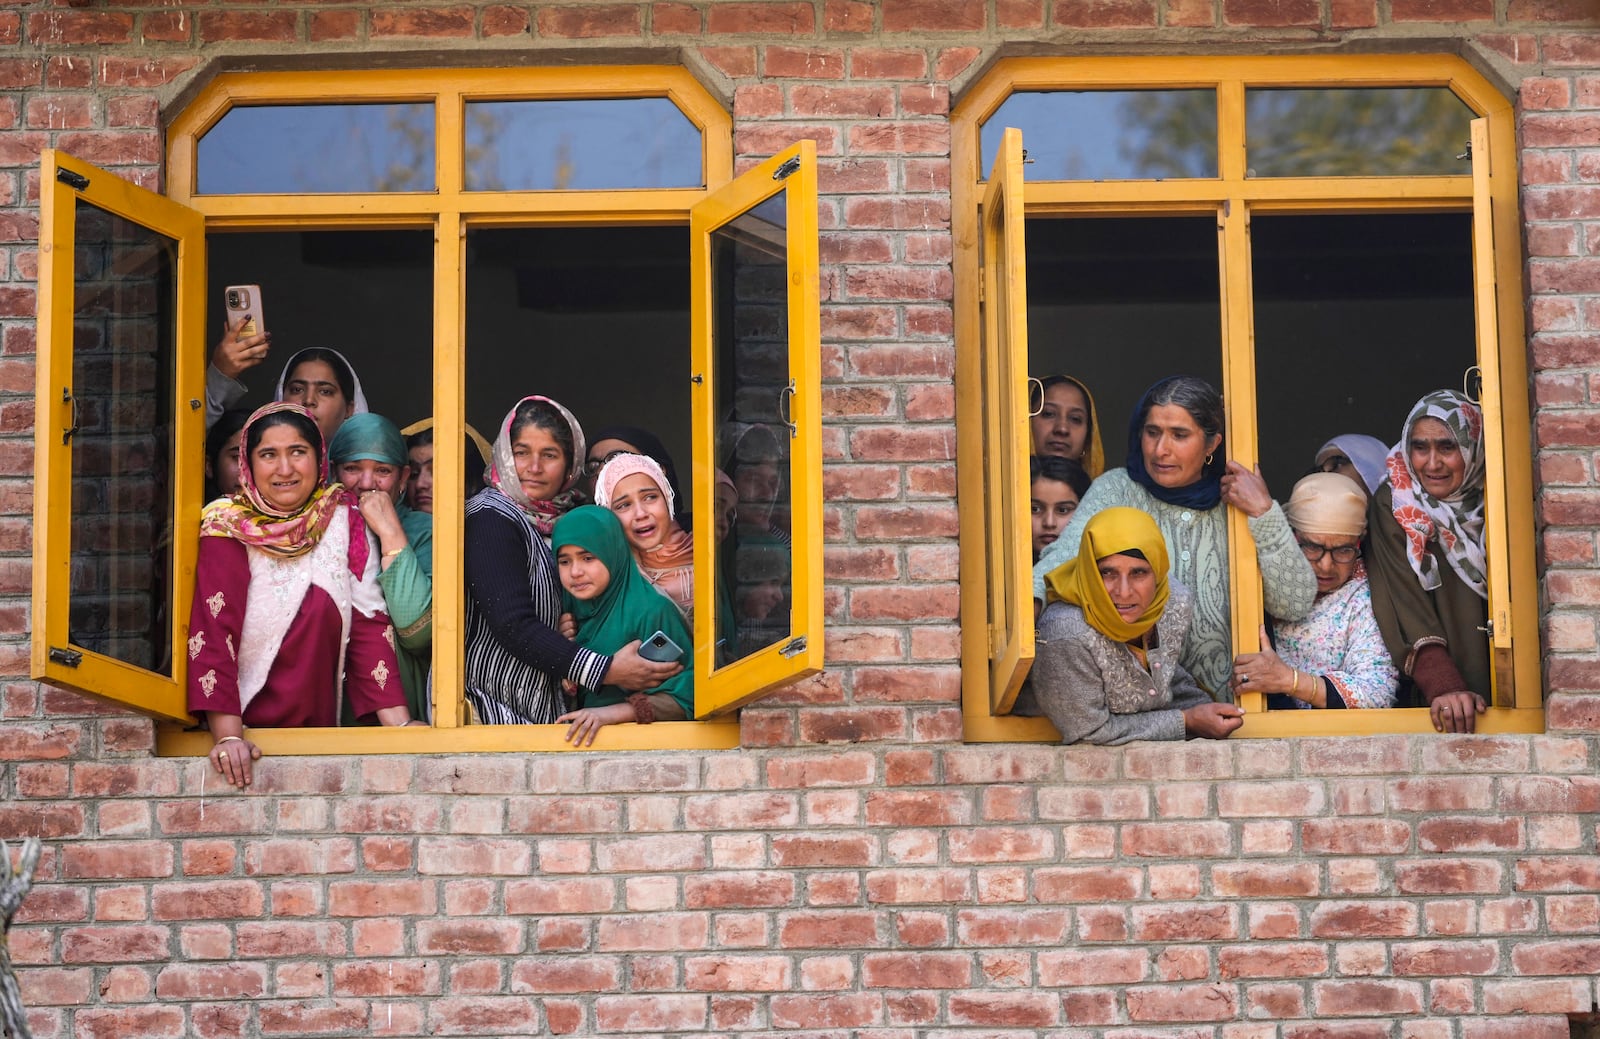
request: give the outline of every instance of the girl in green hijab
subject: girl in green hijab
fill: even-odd
[[[691,638],[676,607],[650,584],[636,567],[621,524],[612,511],[595,506],[584,506],[565,513],[555,523],[551,536],[566,611],[572,614],[577,626],[576,642],[596,653],[610,655],[661,630],[684,651],[684,670],[650,693],[630,693],[609,684],[584,697],[580,707],[556,719],[569,725],[567,740],[576,745],[592,745],[600,727],[630,721],[646,724],[656,720],[679,720],[693,716],[693,684]]]

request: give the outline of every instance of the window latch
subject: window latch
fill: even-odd
[[[787,659],[791,659],[807,650],[807,640],[805,636],[801,636],[793,639],[779,650],[780,655]]]
[[[772,175],[772,179],[776,181],[786,180],[790,176],[800,169],[801,161],[798,156],[794,156],[779,165]]]
[[[1470,139],[1465,145],[1465,150],[1454,157],[1458,161],[1470,161],[1472,158],[1472,147]]]
[[[90,182],[88,178],[74,171],[63,168],[58,168],[56,176],[59,181],[78,191],[85,191],[89,186]]]
[[[797,425],[792,419],[793,401],[796,394],[796,384],[792,378],[786,387],[780,390],[777,401],[780,420],[788,429],[793,440],[799,434]]]
[[[79,651],[56,647],[51,647],[48,652],[48,657],[51,662],[74,668],[80,666],[83,654]]]

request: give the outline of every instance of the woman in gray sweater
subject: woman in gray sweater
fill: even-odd
[[[1085,525],[1075,557],[1044,577],[1047,604],[1041,617],[1032,685],[1040,709],[1053,721],[1066,743],[1118,744],[1141,739],[1223,738],[1243,724],[1243,713],[1232,704],[1215,703],[1177,660],[1193,616],[1189,596],[1182,586],[1168,579],[1168,555],[1163,534],[1150,515],[1129,507],[1102,510]]]

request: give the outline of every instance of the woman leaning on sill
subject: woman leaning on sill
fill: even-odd
[[[1409,413],[1399,441],[1387,459],[1387,480],[1370,502],[1368,558],[1375,614],[1392,658],[1412,683],[1438,732],[1473,732],[1477,715],[1486,711],[1491,671],[1487,633],[1487,568],[1484,543],[1484,473],[1482,414],[1477,405],[1456,391],[1440,390],[1425,395]]]
[[[378,583],[379,552],[355,504],[340,485],[329,486],[327,460],[319,428],[306,408],[284,401],[259,408],[245,424],[241,440],[240,492],[210,503],[203,512],[188,644],[188,709],[204,716],[215,741],[210,757],[213,765],[233,786],[249,786],[259,749],[243,735],[244,727],[336,726],[346,697],[357,719],[374,718],[383,725],[412,724],[394,647],[395,637]]]
[[[1077,553],[1083,530],[1097,513],[1111,507],[1128,506],[1151,514],[1163,535],[1171,558],[1172,576],[1191,591],[1194,619],[1181,663],[1215,699],[1229,698],[1232,662],[1226,504],[1246,514],[1260,563],[1267,612],[1278,618],[1300,619],[1310,611],[1316,592],[1316,579],[1259,472],[1225,459],[1222,451],[1223,403],[1220,394],[1204,380],[1183,375],[1165,378],[1147,390],[1129,420],[1127,464],[1096,479],[1058,539],[1044,550],[1033,571],[1036,608],[1045,602],[1045,576]]]

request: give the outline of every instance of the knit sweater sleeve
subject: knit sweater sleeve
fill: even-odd
[[[1248,525],[1255,544],[1262,577],[1264,604],[1267,613],[1282,620],[1301,620],[1309,614],[1315,601],[1317,589],[1315,573],[1296,543],[1292,529],[1278,503],[1273,502],[1269,510],[1259,517],[1249,518]]]
[[[469,512],[465,525],[465,543],[470,546],[463,561],[468,591],[482,611],[496,640],[511,654],[531,667],[568,678],[587,688],[596,690],[610,664],[610,657],[597,655],[568,640],[539,617],[529,592],[527,576],[530,564],[527,544],[515,526],[490,511]]]

